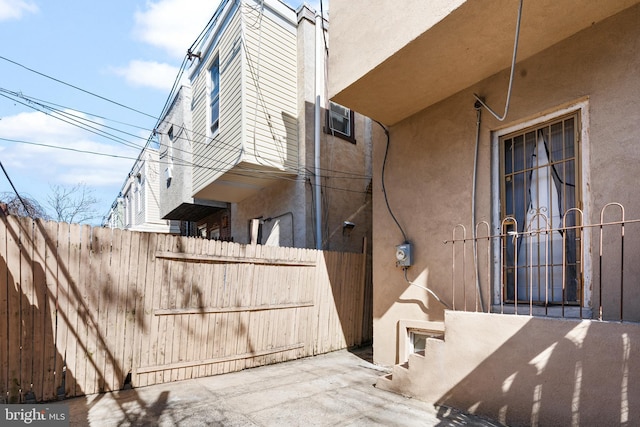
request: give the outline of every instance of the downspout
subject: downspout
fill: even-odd
[[[323,20],[322,16],[316,13],[315,18],[315,109],[314,146],[315,184],[314,188],[315,194],[316,239],[316,249],[322,250],[322,220],[321,197],[320,153],[321,125],[321,109],[324,105],[323,98],[324,89],[323,85],[324,67],[323,25]]]

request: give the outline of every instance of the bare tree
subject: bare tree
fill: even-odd
[[[98,213],[95,207],[98,201],[93,194],[93,189],[90,188],[83,182],[72,186],[50,185],[51,192],[47,198],[48,204],[53,211],[55,220],[59,222],[76,223],[85,223],[90,221],[99,217]]]
[[[14,193],[10,192],[2,192],[0,195],[0,203],[6,204],[8,213],[12,215],[35,218],[50,219],[50,218],[45,209],[38,202],[38,201],[27,195],[18,196]]]

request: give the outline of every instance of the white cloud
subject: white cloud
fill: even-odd
[[[116,67],[112,68],[112,72],[125,78],[128,83],[134,86],[144,86],[169,91],[171,88],[179,70],[178,68],[168,64],[153,61],[133,60],[125,67]]]
[[[15,19],[20,19],[24,13],[37,13],[39,10],[37,5],[31,1],[27,0],[0,0],[0,21]]]
[[[71,185],[83,182],[95,187],[111,187],[115,196],[134,160],[102,156],[41,146],[7,142],[0,140],[3,161],[22,182],[27,193],[36,194],[49,184],[60,184]],[[0,122],[0,134],[4,138],[62,147],[79,150],[123,156],[136,157],[139,150],[108,142],[98,142],[97,137],[72,125],[38,112],[26,112],[11,116],[4,116]],[[80,113],[68,111],[78,117],[98,121]],[[135,141],[134,144],[143,144],[145,141]]]
[[[176,58],[183,58],[187,51],[209,20],[219,5],[219,0],[163,0],[153,1],[147,0],[144,10],[136,12],[135,17],[136,26],[134,30],[135,36],[144,42],[163,49]]]

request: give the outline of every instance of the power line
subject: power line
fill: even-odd
[[[1,160],[0,161],[0,167],[1,167],[4,174],[12,188],[16,195],[20,201],[24,208],[26,213],[29,214],[29,209],[28,209],[26,204],[18,192],[15,186],[9,176]]]
[[[52,113],[38,109],[31,104],[22,102],[12,98],[0,92],[0,96],[4,97],[25,106],[33,109],[46,115],[86,131],[129,147],[139,149],[143,146],[138,146],[127,141],[123,138],[110,134],[95,127],[87,125],[81,125],[77,124],[77,118],[69,119],[65,119],[67,113],[60,111],[55,111],[64,117],[61,117]]]
[[[126,146],[142,149],[145,146],[133,144],[120,137],[85,124],[70,123],[80,120],[98,125],[138,139],[145,139],[144,137],[93,121],[86,118],[79,118],[65,111],[53,108],[46,104],[61,106],[61,105],[46,101],[42,102],[37,98],[28,96],[23,93],[0,88],[0,91],[25,100],[30,104],[28,105],[14,99],[12,100],[35,110],[43,113],[84,130]],[[208,146],[213,142],[232,148],[230,143],[223,141],[218,134],[211,142],[204,142],[196,140],[190,142],[202,145]],[[355,173],[345,172],[321,167],[321,171],[341,173],[346,174],[363,179],[369,179],[369,176]],[[66,120],[36,108],[32,105],[32,103],[50,111],[55,112],[67,118]],[[108,118],[77,110],[73,108],[65,107],[86,114],[105,119],[110,121],[117,122]],[[120,123],[146,130],[152,133],[153,131],[143,127],[125,123]],[[218,160],[207,156],[199,156],[206,160]],[[221,162],[228,166],[237,166],[233,163],[227,162]],[[197,133],[195,136],[199,136],[207,139],[207,135]],[[179,81],[179,74],[174,83],[174,90],[177,85],[176,82]],[[175,147],[174,150],[186,152],[188,151]],[[151,141],[151,136],[146,138],[147,144]],[[248,171],[253,171],[242,166],[238,166],[241,169],[245,169]],[[184,72],[184,60],[180,73]],[[171,95],[167,100],[166,107],[171,99]],[[177,125],[168,121],[166,123],[170,125]],[[272,126],[269,122],[271,133],[273,134]],[[337,176],[323,175],[325,177],[335,177]],[[159,143],[162,147],[167,145]],[[157,127],[162,121],[158,121]],[[303,170],[298,170],[299,174]],[[188,139],[182,137],[179,139]],[[263,104],[263,111],[265,107]]]
[[[151,115],[118,102],[79,87],[43,73],[28,67],[22,64],[12,60],[0,55],[0,59],[6,61],[31,72],[77,90],[108,102],[126,109],[151,118],[158,120],[158,118]]]
[[[130,160],[136,160],[138,157],[125,156],[113,154],[104,153],[88,150],[84,150],[61,146],[41,143],[27,141],[0,137],[0,141],[1,140],[9,142],[18,143],[35,146],[39,146],[43,147],[63,150],[93,155],[109,157],[125,159]]]
[[[43,113],[69,124],[102,137],[132,148],[141,149],[145,147],[131,143],[122,138],[85,123],[88,122],[100,126],[137,138],[144,139],[144,138],[113,127],[107,126],[85,118],[79,118],[64,111],[53,108],[40,102],[35,98],[28,97],[18,92],[3,90],[5,93],[9,93],[13,96],[26,100],[29,104],[24,103],[3,95],[5,97],[35,110]],[[15,65],[23,68],[29,71],[104,100],[127,109],[158,120],[156,126],[163,121],[153,116],[94,93],[50,76],[0,55],[0,58]],[[226,166],[235,167],[245,172],[245,176],[257,177],[251,173],[266,175],[264,179],[271,179],[275,178],[292,180],[290,178],[282,176],[288,174],[288,172],[281,173],[274,171],[267,173],[261,170],[250,169],[237,164],[233,162],[226,162],[222,161],[221,163]],[[351,175],[351,179],[371,179],[366,175],[362,175],[323,168],[321,170],[325,171]],[[172,89],[173,93],[184,70],[186,63],[186,59],[184,59],[177,76]],[[228,142],[218,139],[219,135],[211,141],[235,149]],[[190,163],[191,166],[199,168],[221,171],[226,169],[218,169]],[[174,94],[170,94],[165,104],[161,117],[163,117],[168,106]],[[66,119],[34,107],[31,103],[38,105],[43,108],[66,118]],[[204,28],[200,35],[192,47],[201,39],[205,32],[209,32],[211,28]],[[304,173],[305,177],[310,172],[305,169],[297,169],[298,174]],[[341,178],[346,179],[346,176],[338,176],[322,175],[326,178]],[[209,27],[220,14],[214,14],[208,25]],[[210,143],[198,141],[190,141],[190,142],[205,145],[210,145]],[[199,156],[206,160],[220,160],[201,155]],[[152,134],[147,140],[147,146],[152,139]],[[187,152],[188,151],[174,147],[175,150]],[[272,134],[273,134],[272,124],[268,123]],[[207,140],[207,135],[196,135],[202,136]],[[159,143],[160,146],[168,146],[165,144]],[[235,173],[242,176],[243,174],[236,172]],[[190,162],[184,162],[186,166]],[[170,121],[166,123],[173,125]],[[193,151],[188,153],[193,155]]]
[[[27,101],[32,101],[38,104],[45,106],[52,106],[57,107],[62,109],[71,110],[90,116],[101,119],[111,122],[147,131],[152,131],[147,127],[145,127],[125,122],[120,121],[113,119],[94,113],[85,111],[75,108],[55,103],[51,101],[45,100],[28,95],[21,92],[12,91],[8,89],[4,88],[0,88],[0,92],[2,92],[16,96],[21,98]]]
[[[88,150],[84,150],[61,146],[8,138],[0,137],[1,140],[9,142],[18,143],[35,146],[40,146],[46,148],[57,149],[85,154],[131,160],[138,161],[141,157],[126,156],[104,153]],[[294,178],[279,176],[256,176],[256,174],[266,175],[264,171],[252,170],[244,173],[236,171],[228,171],[231,175],[262,179],[280,179],[294,181],[306,180],[310,174],[305,174],[302,176]],[[228,170],[208,166],[200,165],[190,162],[183,161],[179,158],[180,162],[177,162],[178,166],[192,167],[210,170],[217,172],[223,172]],[[368,193],[366,191],[354,190],[346,188],[327,185],[323,185],[323,188],[355,193],[362,194]],[[143,161],[160,164],[166,164],[165,160],[146,159]],[[248,172],[254,172],[253,174]]]

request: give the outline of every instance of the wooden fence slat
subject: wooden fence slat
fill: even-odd
[[[116,377],[115,372],[115,368],[118,344],[117,343],[122,332],[117,330],[118,304],[119,296],[118,292],[119,278],[119,273],[121,270],[121,256],[123,232],[119,229],[111,229],[111,246],[108,261],[108,267],[103,278],[105,282],[101,290],[102,294],[100,299],[103,303],[105,314],[104,318],[101,320],[103,328],[103,336],[108,345],[105,351],[104,363],[102,369],[104,381],[104,388],[108,391],[113,391],[119,389],[119,381]]]
[[[114,387],[120,388],[126,378],[124,370],[124,363],[126,339],[122,339],[126,331],[126,317],[129,275],[130,273],[129,266],[131,261],[132,241],[134,237],[134,233],[127,231],[123,231],[120,239],[119,262],[119,271],[115,293],[115,307],[114,320],[116,333],[120,339],[117,339],[112,363],[113,375],[112,375]]]
[[[361,343],[365,327],[363,319],[367,275],[366,254],[342,254],[304,249],[245,245],[201,239],[115,230],[3,217],[0,230],[0,319],[7,327],[0,327],[0,399],[16,402],[35,396],[38,400],[56,399],[59,388],[68,397],[120,389],[130,371],[134,387],[233,371],[319,353]]]
[[[199,307],[207,307],[210,303],[212,284],[210,284],[212,268],[212,264],[208,263],[204,263],[199,265],[198,283],[200,288],[200,298],[198,304]],[[205,312],[201,312],[197,319],[199,327],[197,331],[197,338],[199,342],[198,352],[193,356],[202,360],[207,358],[208,339],[210,314]],[[199,254],[203,255],[207,254],[209,247],[209,240],[204,239],[200,239]],[[207,365],[201,365],[194,371],[194,377],[202,377],[206,375]]]
[[[155,239],[152,247],[151,237],[151,233],[141,233],[137,235],[140,241],[138,259],[139,265],[135,279],[133,298],[133,308],[129,313],[129,318],[132,325],[132,337],[130,341],[131,346],[130,355],[130,360],[127,364],[124,372],[131,375],[131,379],[133,382],[133,374],[139,365],[140,361],[141,342],[145,334],[145,306],[147,278],[147,273],[153,277],[153,273],[149,271],[150,264],[148,255],[155,247]],[[151,294],[147,297],[152,298]]]
[[[159,346],[160,336],[159,338],[160,319],[150,314],[150,351],[148,359],[143,366],[148,366],[157,363],[159,356]],[[153,257],[155,265],[154,269],[153,292],[153,299],[150,311],[155,307],[161,307],[161,299],[163,288],[163,280],[164,260],[156,258],[154,252]],[[161,382],[161,373],[156,373],[147,376],[147,381],[148,385],[157,384]],[[164,250],[168,236],[159,235],[157,242],[157,250]]]
[[[270,349],[271,337],[270,331],[271,333],[272,312],[264,312],[260,320],[261,332],[257,348],[261,351]],[[267,264],[263,268],[263,283],[261,283],[262,290],[261,295],[260,305],[269,305],[273,304],[272,297],[272,293],[273,281],[272,276],[273,268],[270,268]],[[267,246],[262,246],[262,255],[265,259],[269,259],[271,255],[271,247]],[[258,356],[256,360],[258,367],[267,363],[267,356]]]
[[[47,353],[46,342],[52,343],[53,329],[51,328],[50,311],[50,301],[48,300],[46,274],[46,253],[47,235],[44,222],[40,219],[33,222],[33,258],[32,262],[33,274],[33,283],[35,296],[34,303],[37,304],[34,309],[33,354],[33,370],[32,374],[33,390],[36,401],[42,401],[44,394],[44,385],[45,381],[48,376],[53,376],[53,368],[52,363],[48,364],[44,354]]]
[[[171,345],[173,333],[172,327],[173,323],[169,323],[169,318],[164,317],[160,318],[158,334],[159,344],[157,364],[171,364]],[[161,282],[162,288],[161,294],[160,307],[165,308],[170,308],[171,292],[172,269],[170,260],[162,260],[163,278]],[[158,382],[162,383],[171,381],[171,370],[164,370],[157,374]],[[165,250],[172,249],[177,236],[167,236],[165,246]]]
[[[45,272],[43,287],[43,291],[45,295],[45,305],[46,309],[45,320],[43,327],[43,331],[46,335],[43,341],[43,366],[44,374],[41,399],[45,401],[56,399],[56,377],[57,373],[56,368],[58,360],[61,358],[56,348],[57,288],[57,255],[58,223],[51,221],[46,222],[38,222],[39,228],[43,234],[43,247],[40,248],[44,256],[43,264]]]
[[[149,364],[150,342],[150,332],[153,307],[155,270],[156,260],[154,254],[157,247],[158,234],[153,233],[149,235],[148,250],[141,255],[145,257],[146,268],[147,270],[142,292],[142,304],[137,310],[136,318],[138,319],[136,336],[138,340],[134,348],[135,352],[135,356],[132,371],[132,383],[134,387],[144,386],[148,385],[148,374],[140,376],[136,374],[140,366],[144,366]]]
[[[7,245],[7,235],[8,231],[6,216],[0,211],[0,403],[5,403],[8,396],[9,388],[8,379],[9,381],[8,368],[9,343],[8,330],[10,325],[9,320],[8,296],[10,287],[12,285],[7,264],[8,260]]]
[[[56,278],[57,293],[56,340],[56,349],[60,357],[56,359],[56,373],[55,384],[57,397],[75,397],[75,356],[77,341],[76,331],[77,313],[75,298],[75,289],[73,284],[72,273],[77,271],[79,267],[77,262],[73,265],[71,255],[70,236],[73,229],[76,233],[74,238],[79,239],[77,226],[72,229],[68,223],[58,223],[58,244],[56,261],[57,265]]]
[[[170,305],[171,308],[181,308],[184,301],[185,273],[185,263],[173,263],[172,266],[171,298]],[[183,330],[183,319],[180,317],[174,318],[167,324],[171,326],[171,350],[170,365],[180,362],[181,350],[180,344]],[[174,250],[181,253],[185,251],[185,244],[186,238],[178,236],[175,240],[175,245]],[[171,368],[171,381],[177,381],[180,376],[180,369],[176,368]]]
[[[277,310],[296,308],[312,307],[314,304],[313,300],[308,302],[291,303],[255,306],[246,306],[220,307],[222,308],[214,307],[191,308],[175,309],[157,309],[153,310],[153,315],[157,316],[178,315],[206,314],[211,313],[234,313],[253,312]]]
[[[77,345],[76,350],[76,363],[75,367],[76,389],[74,396],[81,393],[86,394],[88,389],[87,380],[87,366],[88,358],[93,357],[92,353],[93,349],[88,346],[89,322],[89,296],[90,288],[88,284],[90,280],[91,266],[91,255],[90,251],[91,235],[91,229],[87,226],[80,226],[80,241],[78,245],[76,256],[79,267],[78,274],[75,279],[75,302],[78,308],[76,328]]]
[[[236,243],[229,246],[236,255],[229,254],[221,255],[203,255],[165,251],[157,253],[155,257],[169,259],[199,262],[205,262],[239,264],[261,264],[276,265],[307,266],[311,267],[316,264],[312,261],[290,260],[282,258],[273,258],[265,259],[254,257],[244,257],[237,255],[240,249],[240,245]]]
[[[21,261],[20,270],[21,306],[21,339],[20,343],[21,349],[21,374],[20,378],[21,390],[21,396],[23,401],[27,398],[33,401],[34,351],[34,339],[35,321],[37,306],[33,278],[33,221],[30,217],[20,218],[18,225],[20,229]],[[32,397],[26,396],[28,393]]]
[[[220,355],[219,337],[222,327],[219,323],[222,314],[214,314],[209,317],[209,327],[207,349],[208,358],[214,358]],[[212,268],[212,272],[210,286],[212,287],[211,291],[210,304],[212,306],[220,307],[219,301],[221,301],[222,287],[218,285],[222,279],[223,269],[226,269],[226,265],[220,264],[211,264]],[[214,254],[218,254],[222,252],[222,242],[218,241],[212,241],[209,245],[209,251]],[[214,375],[218,373],[219,365],[209,364],[206,369],[206,375]]]
[[[202,347],[206,345],[203,341],[202,337],[203,331],[203,319],[204,315],[199,315],[195,313],[189,316],[189,328],[191,332],[189,347],[188,360],[194,360],[198,359],[201,352]],[[204,280],[203,269],[206,264],[198,263],[193,266],[194,269],[192,278],[191,293],[191,297],[189,307],[194,308],[203,307],[203,302],[202,300],[204,292],[202,285]],[[190,239],[195,241],[194,254],[202,254],[202,250],[204,239]],[[200,377],[200,367],[196,366],[195,368],[191,368],[187,375],[188,378],[196,378]]]
[[[193,340],[191,336],[191,316],[188,315],[181,318],[180,327],[179,352],[179,360],[184,361],[188,361],[190,352],[192,353]],[[193,275],[195,263],[184,263],[183,270],[181,302],[181,307],[186,308],[190,307],[193,287]],[[186,253],[190,254],[194,252],[195,243],[196,239],[186,237],[182,239]],[[191,366],[178,369],[178,380],[189,379],[192,371]]]
[[[87,330],[87,350],[86,379],[87,385],[86,394],[94,394],[100,392],[104,385],[101,369],[104,363],[104,355],[101,336],[100,319],[104,320],[105,315],[100,296],[101,290],[100,284],[101,274],[102,260],[105,255],[105,249],[103,232],[110,230],[101,228],[93,228],[90,233],[91,245],[90,250],[89,281],[86,285],[87,289],[87,317],[88,321]]]
[[[114,232],[108,228],[94,228],[93,232],[94,236],[93,240],[97,243],[100,255],[99,275],[94,278],[95,293],[98,300],[99,310],[96,317],[97,321],[96,327],[97,335],[97,353],[95,369],[97,377],[97,392],[114,391],[113,376],[107,377],[106,367],[112,357],[112,353],[113,343],[110,339],[108,327],[110,317],[113,317],[114,305],[112,302],[112,293],[113,285],[111,263]]]
[[[8,394],[7,399],[9,403],[17,403],[21,402],[21,384],[20,380],[21,368],[21,357],[20,350],[22,327],[21,310],[22,290],[20,284],[20,267],[21,263],[20,240],[20,230],[17,219],[8,216],[7,255],[8,281],[8,310],[9,312],[7,334],[8,340]]]
[[[251,358],[256,356],[262,356],[275,353],[288,351],[303,347],[303,344],[299,343],[290,346],[278,347],[254,353],[235,354],[222,357],[203,360],[181,362],[177,362],[170,365],[163,365],[146,367],[141,369],[138,373],[144,373],[168,369],[179,369],[207,364],[220,363],[225,363],[245,358]]]
[[[140,265],[139,259],[147,259],[140,256],[140,252],[143,248],[146,242],[143,242],[142,235],[147,233],[131,232],[131,250],[129,260],[128,277],[126,282],[126,290],[124,320],[124,328],[125,332],[124,341],[124,353],[121,362],[120,377],[120,384],[123,384],[128,374],[132,371],[135,324],[136,320],[135,314],[137,302],[137,283],[139,271],[145,269],[146,265]]]

